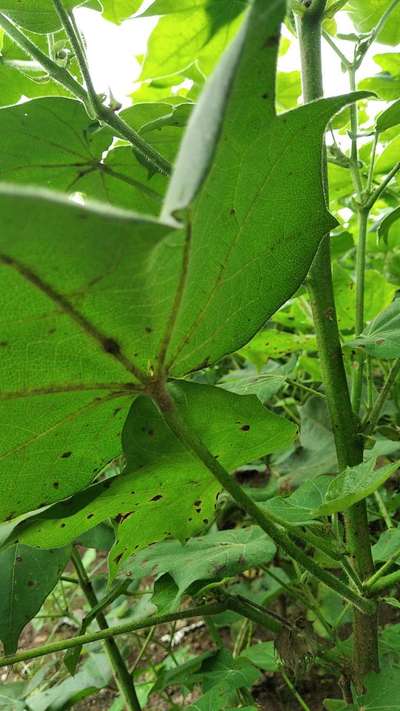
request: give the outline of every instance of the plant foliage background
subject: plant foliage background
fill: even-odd
[[[398,603],[400,538],[398,512],[400,324],[399,91],[399,5],[381,0],[327,2],[323,24],[324,43],[335,47],[350,83],[347,95],[320,98],[302,106],[300,71],[277,71],[278,60],[297,42],[294,18],[307,11],[308,3],[273,0],[155,0],[144,9],[134,0],[0,2],[1,53],[0,72],[0,305],[0,544],[0,637],[7,657],[33,641],[50,642],[71,636],[105,630],[106,644],[74,645],[63,654],[13,667],[12,677],[3,676],[0,709],[41,711],[76,707],[92,693],[114,711],[125,708],[257,709],[298,704],[307,709],[400,709]],[[365,457],[352,467],[338,463],[306,277],[316,253],[329,230],[336,309],[348,380],[356,393],[355,415]],[[72,10],[83,4],[117,24],[133,16],[157,17],[136,87],[124,109],[110,94],[96,95],[88,73],[84,41]],[[369,673],[361,689],[351,676],[351,607],[363,611],[378,592],[381,596],[380,654],[382,671]],[[373,557],[379,571],[361,582],[344,534],[342,517],[363,501],[368,514]],[[200,618],[200,649],[174,627],[186,616]],[[368,51],[381,71],[357,81],[357,74]],[[345,12],[355,31],[343,37],[339,27]],[[226,469],[236,488],[231,491],[220,478]],[[322,677],[328,686],[322,696],[316,694]],[[114,637],[106,627],[125,624]],[[326,146],[329,205],[324,173]],[[385,49],[374,55],[374,40]]]

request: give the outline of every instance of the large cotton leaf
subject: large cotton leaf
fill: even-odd
[[[0,194],[2,225],[0,240],[0,348],[1,352],[0,389],[0,473],[2,488],[0,515],[3,520],[71,495],[91,481],[95,472],[120,453],[120,433],[133,396],[135,344],[144,343],[151,335],[147,321],[152,309],[145,307],[156,286],[161,289],[165,279],[169,285],[175,278],[167,255],[147,280],[139,275],[145,275],[149,260],[169,230],[156,222],[126,212],[86,208],[36,192],[14,192],[3,188]],[[164,246],[168,253],[170,241],[168,237]]]
[[[120,428],[133,396],[132,385],[162,369],[173,377],[200,368],[241,347],[295,290],[307,272],[320,239],[334,222],[326,211],[321,182],[321,141],[324,126],[331,114],[350,99],[344,97],[320,102],[275,118],[273,86],[280,20],[284,12],[284,0],[267,5],[257,0],[238,42],[225,57],[189,129],[168,199],[169,210],[191,203],[214,159],[213,167],[193,206],[193,224],[180,232],[130,213],[76,205],[47,194],[1,189],[0,280],[1,324],[0,474],[3,486],[0,515],[5,519],[67,497],[90,483],[96,471],[118,454]],[[191,143],[187,175],[181,164],[188,151],[187,140]],[[65,128],[56,121],[63,146]],[[80,132],[66,143],[84,140]],[[188,190],[182,203],[181,193],[184,184]],[[36,150],[33,133],[30,149]],[[42,475],[36,476],[39,461]]]
[[[40,550],[16,543],[0,552],[0,565],[2,573],[0,579],[0,639],[3,643],[5,654],[12,654],[16,651],[20,634],[25,625],[34,617],[57,582],[70,556],[69,548],[54,550]]]
[[[203,530],[214,517],[216,500],[220,486],[200,460],[187,450],[171,432],[150,400],[143,397],[137,399],[132,407],[123,432],[123,441],[127,465],[124,474],[93,486],[69,500],[50,509],[31,521],[17,533],[18,540],[37,546],[61,546],[74,539],[106,518],[118,516],[120,520],[116,542],[110,556],[110,568],[113,572],[119,564],[132,553],[156,541],[173,536],[182,540]],[[172,385],[180,414],[200,437],[216,458],[230,471],[243,464],[280,449],[285,449],[294,440],[296,429],[292,423],[267,411],[254,396],[238,396],[215,387],[182,382]]]
[[[174,174],[167,195],[164,212],[165,217],[190,207],[191,231],[190,252],[187,262],[186,287],[170,341],[166,360],[172,372],[178,374],[214,361],[216,357],[231,351],[233,342],[247,342],[262,323],[291,295],[304,279],[321,238],[336,223],[326,210],[321,179],[321,147],[324,128],[331,115],[349,101],[349,96],[318,101],[276,117],[274,106],[275,68],[279,39],[279,24],[285,9],[284,1],[269,3],[256,0],[245,24],[229,50],[224,56],[193,113],[179,153]],[[204,281],[212,278],[214,285],[204,302],[198,295],[206,290]],[[238,298],[241,293],[249,294],[244,300]],[[213,255],[213,262],[209,264],[209,249]]]

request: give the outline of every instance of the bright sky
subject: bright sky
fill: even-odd
[[[98,12],[80,7],[76,12],[76,19],[86,39],[88,51],[88,57],[95,86],[99,92],[111,90],[114,96],[126,105],[126,97],[132,90],[133,83],[140,73],[140,65],[134,57],[145,53],[148,38],[151,31],[157,22],[157,18],[133,18],[118,26],[106,21]],[[324,42],[324,78],[326,95],[335,95],[349,91],[347,77],[342,73],[338,58],[328,45]],[[378,72],[379,68],[372,59],[373,53],[392,51],[398,49],[375,44],[364,61],[359,76],[370,76]],[[286,55],[281,60],[280,68],[286,72],[299,68],[299,59],[297,49],[294,42]],[[337,15],[338,26],[341,32],[352,32],[353,27],[346,13],[342,12]],[[350,57],[351,43],[336,41],[342,51]]]

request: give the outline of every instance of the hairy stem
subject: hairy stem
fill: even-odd
[[[61,85],[77,98],[82,101],[89,113],[91,102],[87,91],[66,69],[60,66],[34,44],[5,14],[0,12],[0,26],[6,33],[19,47],[42,67],[52,79]],[[171,164],[154,149],[133,129],[110,108],[99,102],[97,109],[97,119],[112,128],[114,133],[132,144],[133,148],[150,167],[158,172],[167,175],[171,174]]]
[[[352,409],[343,360],[336,314],[331,268],[329,235],[322,242],[310,270],[308,281],[323,378],[335,441],[338,461],[340,469],[360,463],[363,456],[361,443],[357,433],[356,422]],[[321,28],[325,3],[320,0],[314,0],[301,16],[297,16],[297,27],[300,46],[304,102],[315,100],[323,95],[321,48]],[[371,550],[366,506],[365,502],[360,502],[348,510],[345,518],[347,539],[356,570],[361,580],[371,577],[374,570]],[[378,669],[378,643],[376,610],[365,614],[354,609],[354,630],[353,663],[355,679],[359,679],[369,671]],[[327,195],[328,191],[326,164],[325,160],[323,179]]]
[[[104,640],[104,645],[111,664],[118,687],[129,711],[141,711],[141,707],[136,692],[132,677],[126,666],[117,644],[113,637]],[[91,608],[94,610],[99,604],[98,600],[92,585],[89,579],[77,549],[73,549],[72,556],[72,561],[79,579],[82,590]],[[107,621],[102,611],[96,611],[95,618],[100,630],[110,630]]]

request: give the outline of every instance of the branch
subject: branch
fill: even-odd
[[[70,639],[66,639],[51,643],[46,644],[39,647],[27,650],[11,655],[0,657],[0,667],[2,667],[37,658],[42,656],[77,647],[98,641],[102,641],[116,636],[182,619],[187,619],[195,617],[201,617],[218,614],[227,610],[230,605],[226,602],[218,603],[200,606],[168,614],[150,616],[143,620],[134,622],[129,622],[95,632],[76,636]]]

